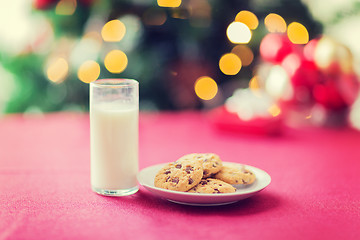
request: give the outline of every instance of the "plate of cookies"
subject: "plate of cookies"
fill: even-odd
[[[223,162],[218,155],[211,153],[194,153],[185,155],[173,162],[155,165],[143,169],[138,173],[137,178],[140,184],[156,196],[166,199],[172,202],[189,205],[202,206],[212,206],[229,204],[250,197],[259,192],[269,185],[271,181],[270,175],[261,169],[251,166],[243,164],[231,162]]]

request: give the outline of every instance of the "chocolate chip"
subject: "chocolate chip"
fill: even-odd
[[[202,185],[206,185],[207,183],[207,181],[205,180],[203,180],[199,183]]]
[[[172,172],[170,170],[166,170],[164,174],[170,174]]]
[[[222,184],[219,184],[219,186],[222,186]]]
[[[183,166],[181,164],[179,164],[175,165],[175,167],[179,169]]]
[[[170,177],[169,175],[166,179],[166,182],[169,182],[167,181],[171,178]]]
[[[193,169],[191,166],[187,166],[185,170],[187,173],[188,174],[192,173],[190,172],[194,170]]]
[[[214,193],[221,193],[216,187],[214,190]]]
[[[247,183],[243,178],[242,180],[243,184],[246,184]]]
[[[171,180],[171,181],[177,184],[178,184],[179,180],[179,179],[180,178],[176,177]]]
[[[195,181],[191,178],[188,179],[189,184],[191,184]]]
[[[204,175],[207,175],[208,173],[207,169],[206,171],[205,169],[203,172]]]
[[[217,167],[217,165],[215,164],[212,165],[213,167]]]

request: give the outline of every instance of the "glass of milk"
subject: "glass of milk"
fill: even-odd
[[[138,118],[139,106],[138,83],[136,80],[128,79],[100,79],[90,83],[90,121],[91,175],[91,182],[92,190],[99,194],[114,196],[124,196],[136,193],[138,190],[136,175],[138,171],[138,127],[139,123]]]

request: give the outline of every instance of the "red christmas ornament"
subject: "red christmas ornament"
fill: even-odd
[[[281,65],[287,72],[293,86],[301,86],[311,88],[319,81],[320,77],[320,73],[314,62],[306,60],[305,57],[300,54],[295,53],[291,53],[282,61]]]
[[[260,53],[261,57],[265,60],[277,64],[275,63],[280,63],[286,56],[295,50],[295,46],[290,41],[286,35],[281,34],[271,33],[272,34],[267,34],[262,40],[260,44]]]
[[[357,77],[353,70],[353,57],[351,51],[344,45],[328,37],[324,36],[314,42],[312,51],[308,49],[304,49],[304,54],[313,58],[315,64],[322,73],[323,75],[323,82],[317,85],[313,90],[314,97],[318,103],[329,109],[339,109],[349,107],[355,100],[358,95],[359,89],[359,82]]]
[[[320,81],[321,75],[314,62],[306,60],[304,56],[301,53],[297,52],[296,53],[292,53],[286,56],[280,65],[284,68],[288,75],[293,92],[293,97],[287,101],[293,104],[308,104],[313,101],[312,92],[314,85]]]
[[[348,105],[339,91],[338,80],[330,77],[327,77],[325,81],[323,83],[319,83],[315,85],[313,91],[313,95],[317,103],[321,104],[323,106],[328,109],[336,110],[339,109],[346,108]]]

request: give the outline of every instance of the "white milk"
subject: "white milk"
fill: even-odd
[[[90,110],[91,132],[91,184],[93,188],[97,188],[111,190],[128,189],[137,186],[136,176],[138,169],[138,108],[134,106],[128,106],[124,104],[114,102],[112,103],[106,103],[94,104]]]

